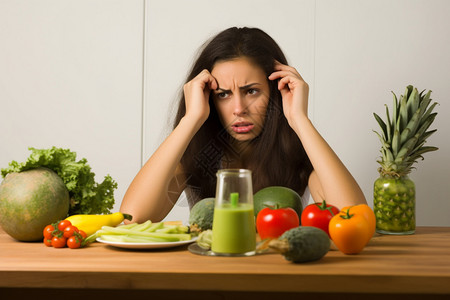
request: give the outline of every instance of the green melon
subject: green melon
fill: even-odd
[[[56,173],[49,169],[45,168],[38,168],[17,173],[11,173],[6,176],[0,186],[0,225],[7,234],[20,241],[37,241],[43,239],[43,229],[47,225],[62,219],[66,218],[69,208],[69,193],[63,181]]]
[[[190,229],[192,233],[201,232],[212,228],[214,209],[215,202],[215,198],[206,198],[201,200],[194,205],[190,211],[189,219]]]
[[[254,194],[254,210],[255,216],[264,208],[270,206],[275,207],[277,204],[279,208],[286,207],[290,207],[294,209],[297,213],[300,219],[302,210],[301,198],[299,194],[293,190],[289,188],[280,186],[270,186],[260,190]]]

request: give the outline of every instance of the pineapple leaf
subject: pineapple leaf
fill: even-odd
[[[386,149],[390,148],[390,146],[377,131],[373,130],[373,132],[375,132],[379,138],[380,141],[382,145],[382,148],[386,148]]]
[[[428,146],[423,146],[412,154],[409,158],[409,160],[416,161],[420,158],[422,158],[423,161],[423,156],[421,156],[425,153],[433,151],[437,151],[439,149],[438,147]]]
[[[389,109],[387,105],[385,105],[386,110],[387,124],[386,123],[387,129],[387,142],[390,143],[391,143],[392,139],[392,131],[394,130],[395,126],[393,126],[391,122],[390,117]]]
[[[403,145],[410,137],[411,130],[407,127],[408,128],[405,128],[400,136],[400,144]]]
[[[426,112],[427,108],[431,101],[430,95],[431,97],[431,91],[427,91],[429,92],[424,96],[421,99],[420,107],[421,111],[421,118],[425,112]]]
[[[400,112],[399,121],[400,121],[398,130],[400,131],[398,132],[402,132],[404,128],[406,128],[408,120],[408,113],[407,104],[406,99],[407,101],[407,96],[402,96],[400,102]]]
[[[425,122],[429,117],[431,115],[434,108],[438,103],[436,102],[432,104],[423,115],[421,118],[421,122],[420,122],[419,126],[422,126],[423,122],[424,124]],[[437,114],[436,112],[435,114]],[[434,118],[433,119],[434,121]]]
[[[387,139],[387,127],[384,121],[375,113],[373,113],[374,116],[376,120],[380,126],[383,132],[384,138],[386,141]]]
[[[417,109],[408,123],[408,124],[401,134],[401,142],[402,144],[408,139],[412,136],[411,135],[415,133],[419,125],[421,110],[419,109],[421,108]]]
[[[437,131],[437,129],[433,129],[435,130],[431,130],[424,133],[420,135],[419,140],[419,141],[423,141],[425,142],[428,137],[430,137],[433,133]]]
[[[394,127],[397,121],[399,112],[398,111],[398,100],[394,92],[391,91],[393,95],[393,115],[392,122]]]
[[[406,96],[410,95],[412,92],[414,88],[412,85],[408,85],[406,88],[405,93]]]
[[[394,157],[391,151],[389,150],[391,149],[385,148],[386,154],[386,162],[392,162],[394,161]]]
[[[402,161],[405,157],[409,155],[414,148],[418,140],[419,136],[419,135],[416,134],[416,135],[408,140],[401,148],[398,152],[397,157],[396,155],[395,162],[397,163]]]
[[[410,94],[407,101],[408,115],[411,116],[416,112],[419,106],[419,96],[418,92],[416,88],[414,88]]]
[[[423,120],[420,125],[420,127],[417,132],[419,135],[420,136],[426,132],[426,131],[433,122],[435,118],[437,115],[437,113],[433,113],[429,115],[426,120]]]
[[[393,155],[396,157],[401,145],[400,144],[400,134],[398,130],[395,130],[394,133],[392,140],[392,147]]]

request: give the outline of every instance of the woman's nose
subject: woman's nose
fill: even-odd
[[[236,96],[234,100],[234,110],[233,114],[236,116],[240,116],[241,115],[246,114],[247,110],[246,106],[244,102],[244,100],[241,95],[237,96]]]

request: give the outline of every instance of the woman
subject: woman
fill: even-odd
[[[325,199],[330,204],[342,207],[366,202],[363,194],[353,177],[311,123],[307,115],[308,94],[309,89],[307,84],[293,67],[288,66],[285,56],[274,40],[264,32],[255,28],[229,28],[216,36],[205,45],[194,65],[183,89],[173,131],[144,165],[130,185],[122,202],[121,211],[133,215],[133,222],[142,222],[147,220],[160,221],[170,212],[180,195],[185,189],[190,207],[202,198],[215,197],[216,171],[222,168],[244,168],[252,170],[254,193],[264,187],[278,185],[288,187],[303,195],[307,186],[315,202],[321,202]]]

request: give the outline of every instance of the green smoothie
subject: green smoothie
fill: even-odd
[[[218,253],[224,253],[237,254],[255,251],[256,245],[256,236],[254,212],[253,205],[242,203],[233,205],[229,204],[224,204],[214,208],[212,247],[212,251]]]

